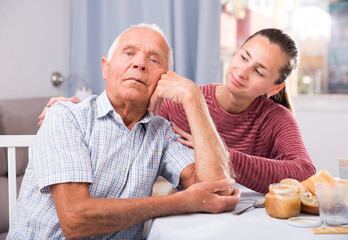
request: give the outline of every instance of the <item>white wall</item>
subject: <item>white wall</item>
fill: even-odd
[[[49,80],[52,72],[58,70],[64,75],[68,75],[69,63],[70,14],[70,0],[0,0],[0,99],[21,98],[25,98],[43,96],[53,96],[59,94],[58,90],[54,87]]]
[[[53,71],[60,71],[64,76],[68,76],[69,62],[70,16],[70,0],[0,0],[0,99],[63,95],[48,81]],[[305,144],[317,169],[327,169],[333,176],[338,177],[338,157],[343,156],[348,156],[348,96],[344,97],[324,96],[319,97],[307,96],[308,97],[299,96],[294,99],[296,114],[303,136]]]
[[[339,157],[348,156],[348,96],[327,95],[325,96],[299,96],[293,99],[295,107],[295,116],[300,126],[305,144],[314,164],[318,171],[322,169],[326,169],[335,177],[339,177],[338,164]]]

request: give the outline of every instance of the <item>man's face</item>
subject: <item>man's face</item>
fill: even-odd
[[[106,58],[102,58],[102,63],[103,77],[106,82],[106,92],[111,102],[115,105],[129,101],[135,104],[148,104],[150,98],[153,93],[162,74],[168,70],[168,57],[169,49],[166,42],[160,34],[155,31],[148,28],[140,27],[136,27],[126,32],[121,36],[118,47],[117,47],[109,63]]]

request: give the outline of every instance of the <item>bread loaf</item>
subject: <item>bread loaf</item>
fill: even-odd
[[[317,215],[319,214],[318,203],[315,195],[314,195],[305,187],[298,181],[297,180],[288,178],[289,179],[284,179],[279,183],[283,184],[294,185],[298,187],[300,195],[301,201],[301,211],[304,212]]]
[[[312,194],[316,195],[315,190],[315,184],[321,182],[336,182],[336,180],[331,176],[327,170],[324,169],[312,176],[306,180],[302,182],[302,185],[306,187]]]
[[[348,185],[348,179],[340,179],[338,180],[337,181],[337,182],[342,183],[347,183]]]

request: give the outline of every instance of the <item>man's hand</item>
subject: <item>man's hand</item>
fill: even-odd
[[[161,106],[163,99],[167,99],[173,101],[177,103],[182,104],[191,96],[201,90],[190,80],[172,71],[168,71],[162,75],[160,80],[159,80],[156,88],[150,100],[149,111],[154,113],[156,116],[160,112]]]
[[[230,211],[234,210],[240,198],[240,189],[234,189],[233,194],[229,196],[222,196],[217,193],[219,192],[226,191],[234,186],[235,181],[233,179],[225,180],[211,181],[202,182],[195,184],[191,185],[188,189],[182,192],[185,196],[184,199],[185,205],[188,207],[187,212],[201,212],[218,213]]]
[[[41,126],[44,118],[45,118],[45,114],[48,108],[52,106],[52,105],[58,101],[69,101],[73,103],[78,103],[82,101],[76,96],[74,96],[70,98],[60,97],[55,97],[51,98],[46,106],[43,110],[38,119],[39,120],[38,125]]]

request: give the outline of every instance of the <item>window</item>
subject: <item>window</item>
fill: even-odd
[[[300,50],[300,60],[299,65],[296,71],[289,80],[288,84],[293,96],[300,94],[348,94],[348,1],[318,0],[274,0],[270,1],[258,0],[241,1],[233,0],[221,0],[222,7],[221,20],[221,56],[223,76],[228,64],[228,60],[236,49],[239,48],[246,38],[262,28],[276,27],[286,31],[295,39],[299,46]]]

